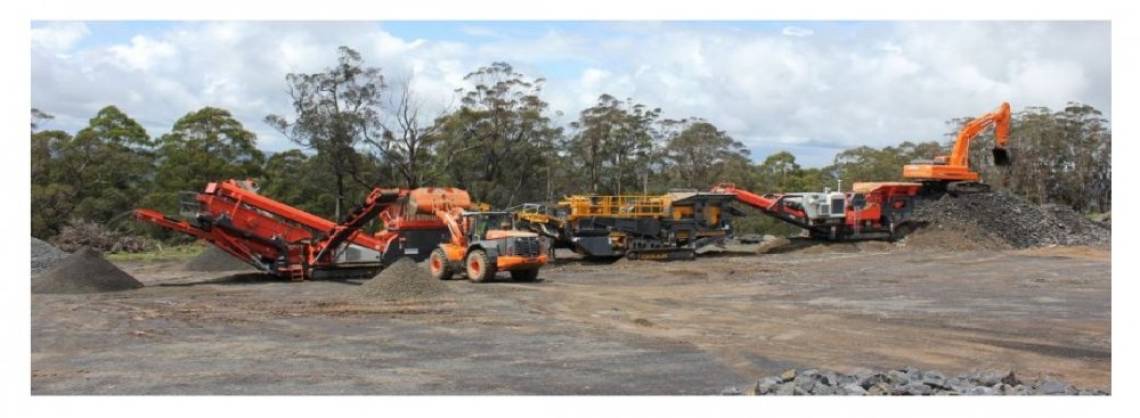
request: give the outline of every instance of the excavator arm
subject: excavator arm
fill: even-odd
[[[959,132],[947,162],[948,165],[964,167],[968,166],[969,147],[973,139],[990,126],[994,126],[995,132],[995,145],[992,150],[995,164],[1003,166],[1011,164],[1011,159],[1006,147],[1009,139],[1010,129],[1011,110],[1008,102],[1003,102],[996,110],[976,118],[967,123]]]

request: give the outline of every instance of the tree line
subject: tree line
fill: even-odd
[[[335,64],[319,72],[287,74],[285,82],[293,113],[267,116],[263,120],[299,148],[267,155],[258,149],[256,136],[224,108],[207,107],[185,114],[163,135],[153,139],[139,123],[112,105],[102,109],[77,133],[40,129],[52,115],[32,109],[32,235],[46,239],[59,233],[69,222],[84,221],[125,228],[138,228],[125,220],[133,207],[149,207],[176,214],[179,192],[201,190],[208,181],[227,178],[254,178],[260,183],[261,193],[321,216],[337,218],[376,186],[416,187],[437,184],[467,189],[475,199],[503,208],[527,202],[552,202],[569,193],[654,194],[678,188],[704,190],[721,181],[762,192],[821,190],[841,182],[846,190],[853,181],[899,179],[903,163],[945,153],[948,140],[844,150],[826,167],[804,168],[790,152],[777,152],[755,163],[746,146],[700,116],[674,120],[662,117],[662,109],[604,94],[565,128],[553,120],[559,116],[542,97],[544,79],[527,76],[501,61],[476,69],[465,77],[466,86],[456,90],[460,104],[439,114],[427,114],[409,79],[389,81],[380,68],[366,65],[357,51],[341,46]],[[1017,159],[1012,169],[999,171],[986,161],[991,135],[978,138],[972,161],[988,180],[1035,201],[1065,203],[1083,211],[1108,211],[1111,196],[1110,127],[1094,107],[1074,103],[1059,112],[1034,106],[1015,114],[1012,147]],[[948,122],[956,129],[964,118]],[[146,230],[162,238],[162,231]]]

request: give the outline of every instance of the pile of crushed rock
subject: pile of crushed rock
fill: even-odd
[[[30,255],[31,273],[35,275],[47,270],[68,256],[68,253],[61,250],[49,243],[31,236],[31,248]]]
[[[382,298],[387,300],[418,299],[437,297],[447,293],[449,289],[446,284],[437,279],[433,279],[428,271],[411,259],[403,257],[385,268],[375,276],[361,285],[358,292],[361,296]]]
[[[1032,381],[1022,381],[1013,371],[982,371],[950,377],[934,370],[921,370],[911,367],[894,370],[880,371],[861,370],[850,374],[837,373],[832,371],[809,369],[802,370],[790,369],[777,376],[762,377],[748,394],[762,395],[806,396],[813,395],[879,396],[984,395],[1109,395],[1107,391],[1092,389],[1081,389],[1060,380],[1049,378],[1039,378]],[[728,388],[724,394],[740,393]]]
[[[1057,245],[1108,245],[1111,240],[1111,230],[1104,224],[1095,222],[1077,213],[1067,206],[1050,204],[1037,205],[1015,195],[1003,191],[957,196],[945,195],[940,198],[924,200],[917,205],[911,219],[924,226],[903,241],[907,246],[926,245],[959,246],[981,248],[1000,248],[1004,247],[1021,248]]]
[[[184,267],[187,271],[204,272],[236,271],[251,270],[255,270],[252,266],[236,258],[222,250],[214,246],[210,245],[200,254],[186,263]]]
[[[41,274],[32,278],[31,292],[41,294],[67,294],[98,293],[134,289],[143,287],[142,283],[103,258],[100,253],[88,247],[85,247],[68,256]]]

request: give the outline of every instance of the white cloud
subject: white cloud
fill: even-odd
[[[799,37],[805,37],[813,35],[814,31],[810,29],[799,27],[793,26],[783,27],[782,34],[786,36]]]
[[[86,36],[90,33],[86,24],[79,22],[67,22],[63,23],[55,23],[39,27],[32,28],[30,32],[31,39],[33,46],[46,50],[53,51],[65,51],[69,49],[77,42]]]
[[[53,126],[75,131],[103,105],[117,104],[157,135],[165,132],[178,117],[203,105],[227,107],[260,137],[264,148],[279,150],[291,145],[261,122],[266,113],[292,114],[284,83],[285,73],[317,71],[334,63],[337,46],[348,45],[360,51],[369,65],[381,66],[390,82],[408,79],[429,116],[456,105],[455,88],[464,86],[463,75],[493,61],[508,61],[524,74],[549,78],[543,94],[553,109],[566,113],[559,121],[568,122],[603,93],[662,108],[667,117],[703,116],[756,150],[754,157],[763,159],[767,152],[790,148],[809,164],[826,163],[838,149],[860,145],[882,146],[905,140],[941,140],[949,118],[984,113],[1007,99],[1018,109],[1028,106],[1062,107],[1069,100],[1087,102],[1111,116],[1109,29],[1108,23],[1054,22],[894,23],[872,24],[852,29],[786,27],[782,32],[685,28],[681,25],[620,23],[577,32],[550,29],[530,36],[479,37],[467,42],[402,38],[370,23],[278,23],[228,22],[178,24],[167,30],[109,46],[75,47],[90,31],[82,24],[49,24],[32,30],[32,105],[57,116]]]
[[[158,41],[142,36],[135,36],[131,40],[129,45],[114,45],[107,50],[123,64],[134,70],[147,71],[164,61],[170,61],[176,53],[175,47],[168,42]]]

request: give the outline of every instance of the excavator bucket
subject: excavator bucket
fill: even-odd
[[[992,149],[992,153],[995,165],[1000,166],[1008,166],[1012,164],[1012,157],[1008,149],[996,147]]]

